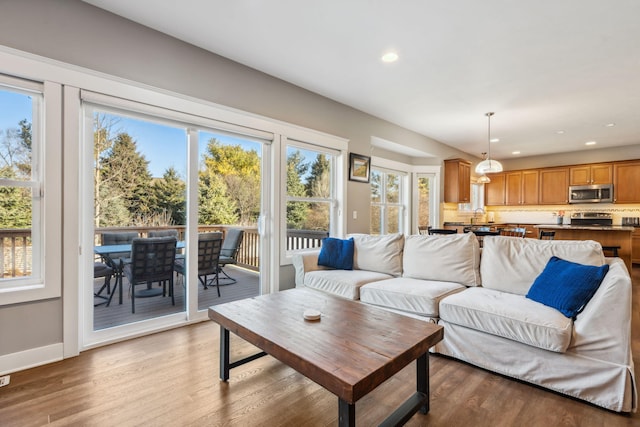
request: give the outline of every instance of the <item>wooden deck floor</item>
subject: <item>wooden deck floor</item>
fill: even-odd
[[[107,308],[105,304],[94,307],[94,329],[99,330],[130,323],[180,312],[185,310],[184,289],[181,282],[182,278],[174,281],[175,299],[175,307],[171,302],[171,298],[159,296],[148,298],[135,298],[136,314],[131,313],[131,302],[128,282],[125,277],[123,291],[123,302],[121,306],[118,302],[118,294],[114,295],[112,302]],[[215,287],[209,287],[206,291],[200,284],[198,293],[199,309],[203,310],[213,305],[256,296],[260,294],[258,273],[239,267],[229,265],[224,268],[232,278],[238,279],[235,284],[225,285],[220,286],[221,297],[218,297]],[[94,284],[94,292],[98,292],[105,279],[95,279]],[[95,297],[94,303],[100,303],[105,301]],[[116,282],[112,279],[112,285]],[[107,294],[103,290],[103,295]]]

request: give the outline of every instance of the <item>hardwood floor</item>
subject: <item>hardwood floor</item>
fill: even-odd
[[[218,381],[218,357],[219,327],[212,322],[205,322],[84,352],[78,357],[12,374],[10,385],[0,389],[0,426],[78,425],[86,426],[337,426],[337,397],[271,357],[265,357],[232,370],[229,384]],[[430,359],[431,409],[428,415],[417,414],[408,422],[407,426],[589,426],[640,426],[640,414],[619,414],[533,386],[506,378],[448,358],[431,355]],[[357,423],[363,426],[376,425],[415,389],[415,364],[410,365],[357,403]],[[635,366],[640,368],[640,267],[632,271],[634,282],[632,340]],[[256,349],[232,335],[232,360],[251,354]]]

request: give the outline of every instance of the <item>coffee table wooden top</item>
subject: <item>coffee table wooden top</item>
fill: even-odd
[[[294,289],[209,307],[210,319],[306,376],[350,404],[355,402],[423,354],[432,346],[443,338],[443,327],[434,324],[312,290]],[[320,321],[305,321],[302,315],[306,309],[318,310],[323,314]]]

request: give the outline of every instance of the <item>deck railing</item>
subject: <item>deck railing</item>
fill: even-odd
[[[0,278],[5,278],[21,276],[28,276],[31,272],[31,229],[0,229]],[[202,225],[198,227],[200,232],[222,231],[225,235],[228,228],[240,228],[245,231],[243,241],[237,256],[238,265],[253,270],[259,270],[260,264],[260,237],[256,227],[246,227],[223,225]],[[321,239],[328,236],[327,231],[305,230],[287,230],[287,250],[296,250],[320,247]],[[178,230],[179,239],[184,240],[185,226],[167,226],[165,227],[111,227],[97,228],[95,232],[94,243],[100,246],[102,239],[102,234],[108,232],[126,232],[137,231],[141,237],[146,237],[150,231],[155,230],[173,229]]]

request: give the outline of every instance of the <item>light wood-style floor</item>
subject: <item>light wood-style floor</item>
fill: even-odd
[[[210,321],[84,352],[78,357],[12,374],[10,385],[0,389],[0,426],[40,426],[48,424],[61,426],[337,426],[337,397],[271,357],[265,357],[233,370],[229,384],[218,380],[219,327]],[[509,379],[451,359],[431,355],[431,412],[426,415],[417,414],[406,424],[410,426],[539,426],[543,427],[572,426],[599,427],[640,426],[640,414],[619,414],[533,386]],[[357,425],[366,426],[376,425],[414,390],[416,366],[412,364],[356,404]],[[640,367],[640,268],[635,268],[632,274],[634,279],[633,322],[633,347],[635,367]],[[232,336],[232,360],[254,352],[251,346]]]

